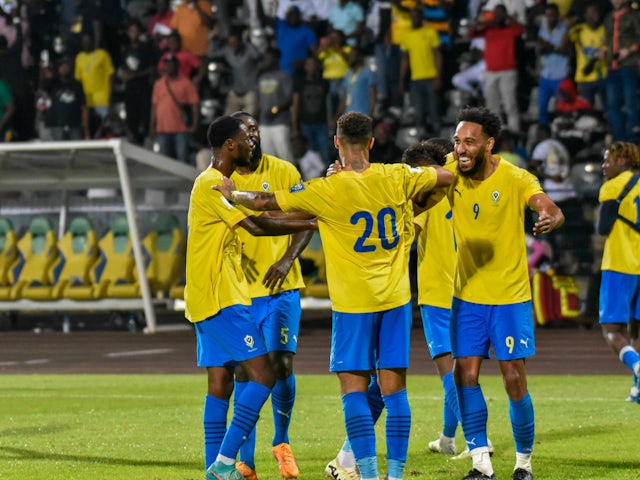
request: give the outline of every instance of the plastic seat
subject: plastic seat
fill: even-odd
[[[161,214],[156,220],[151,231],[143,241],[144,249],[150,253],[150,261],[146,271],[152,295],[164,297],[168,296],[172,287],[178,284],[184,273],[185,255],[185,238],[177,218],[171,214]]]
[[[90,220],[85,217],[77,217],[72,220],[66,233],[58,243],[59,257],[59,264],[54,270],[55,284],[52,294],[54,298],[67,298],[77,300],[89,300],[93,298],[93,285],[91,281],[91,270],[98,258],[98,246],[97,235]]]
[[[0,291],[0,298],[13,300],[25,297],[46,300],[51,299],[50,295],[40,294],[42,286],[52,287],[53,283],[53,274],[52,269],[57,259],[56,235],[49,220],[45,217],[38,216],[32,219],[26,234],[22,236],[18,242],[18,258],[11,271],[9,280],[12,285],[7,299],[5,290]]]
[[[4,218],[0,218],[0,288],[4,288],[10,286],[9,277],[10,271],[18,256],[17,249],[17,239],[11,220]]]
[[[93,292],[93,298],[132,298],[140,295],[139,284],[134,277],[135,261],[127,220],[125,216],[118,216],[113,221],[109,231],[99,240],[99,257],[91,273],[91,278],[94,285]]]

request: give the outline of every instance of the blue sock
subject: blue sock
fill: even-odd
[[[486,428],[488,416],[487,406],[480,385],[470,387],[466,386],[458,387],[458,399],[460,407],[461,421],[466,442],[469,449],[472,450],[479,447],[485,447],[488,445]]]
[[[640,356],[632,346],[626,346],[621,349],[620,354],[620,358],[623,363],[635,374],[634,369],[634,365],[640,360]]]
[[[360,470],[362,478],[376,478],[378,475],[376,453],[376,441],[373,420],[365,392],[353,392],[343,395],[342,399],[346,430],[350,443],[353,452]]]
[[[534,419],[534,410],[529,392],[519,401],[510,401],[510,406],[509,410],[515,444],[517,453],[531,454],[533,449],[535,424]]]
[[[380,389],[378,383],[377,379],[377,375],[371,375],[370,383],[369,384],[367,394],[367,398],[371,412],[374,424],[376,423],[382,412],[385,406]]]
[[[382,396],[387,409],[386,430],[387,453],[388,463],[388,476],[394,478],[402,478],[403,469],[406,461],[411,423],[411,413],[406,390],[405,388],[392,394]]]
[[[443,435],[453,438],[455,435],[460,416],[459,410],[459,406],[457,398],[457,394],[452,371],[443,376],[442,380],[444,392],[443,417]],[[455,410],[451,408],[454,406]]]
[[[222,442],[219,453],[224,456],[232,459],[236,458],[240,447],[250,433],[254,428],[259,417],[259,412],[269,396],[271,389],[263,385],[250,381],[245,388],[243,393],[237,400],[234,405],[234,413],[229,426]]]
[[[296,383],[295,376],[293,373],[288,377],[281,380],[277,379],[271,394],[272,405],[273,409],[274,427],[274,435],[272,445],[275,446],[284,443],[289,443],[288,433],[296,392]]]
[[[209,467],[215,460],[226,432],[227,416],[229,401],[221,399],[207,394],[205,397],[203,416],[204,434],[204,443],[205,469]]]
[[[255,469],[255,456],[256,434],[256,428],[254,428],[240,448],[239,453],[239,459],[249,466],[250,468]],[[234,411],[238,400],[241,397],[249,382],[235,382],[234,391]]]

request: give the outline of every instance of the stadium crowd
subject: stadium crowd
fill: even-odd
[[[265,149],[298,165],[308,175],[318,175],[317,156],[328,166],[337,154],[330,143],[337,117],[347,111],[362,111],[376,119],[378,143],[372,153],[374,161],[399,162],[401,150],[418,139],[450,135],[456,109],[466,104],[484,104],[504,115],[511,139],[507,158],[526,167],[542,159],[532,156],[537,125],[551,125],[553,135],[568,147],[569,158],[560,160],[568,164],[596,149],[600,158],[604,140],[638,142],[638,29],[640,18],[636,3],[620,0],[500,0],[290,0],[174,1],[3,0],[0,4],[0,126],[2,141],[54,140],[123,137],[186,162],[195,163],[197,150],[206,145],[205,126],[217,115],[243,109],[259,118]],[[546,179],[559,174],[541,170]]]

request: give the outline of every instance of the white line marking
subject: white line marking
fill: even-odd
[[[27,365],[36,365],[45,364],[50,362],[50,359],[35,359],[31,360],[28,360],[24,362]]]
[[[103,356],[110,358],[128,357],[137,356],[152,355],[169,353],[174,350],[169,348],[165,348],[163,349],[159,349],[137,350],[133,351],[113,352],[108,353]]]

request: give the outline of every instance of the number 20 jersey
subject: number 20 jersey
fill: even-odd
[[[314,179],[294,187],[287,191],[276,191],[276,198],[283,211],[303,211],[317,216],[326,261],[328,288],[334,311],[346,313],[367,313],[383,311],[406,304],[411,300],[406,242],[412,237],[405,230],[412,225],[411,199],[420,191],[433,189],[437,180],[436,170],[429,168],[412,168],[403,164],[384,165],[375,163],[363,172],[342,171],[327,178]]]

